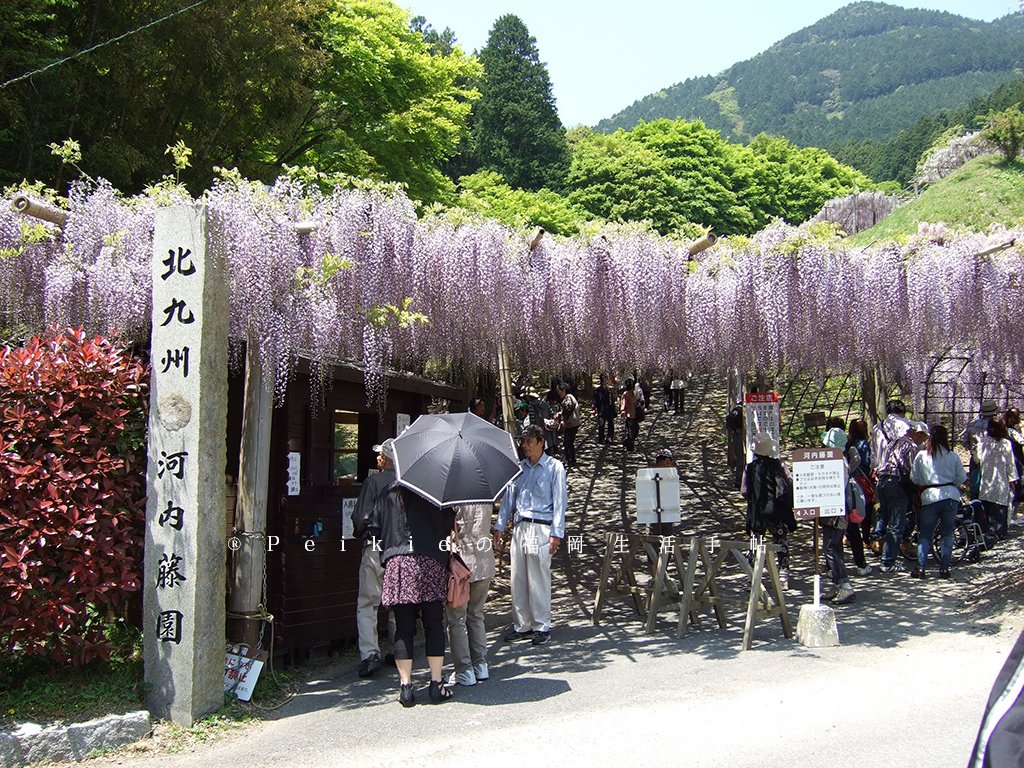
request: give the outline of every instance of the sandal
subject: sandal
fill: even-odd
[[[436,681],[432,680],[429,687],[429,697],[431,701],[436,704],[452,698],[453,694],[452,688],[442,681]]]
[[[413,684],[400,684],[400,693],[399,700],[403,707],[412,707],[415,703],[415,689]]]

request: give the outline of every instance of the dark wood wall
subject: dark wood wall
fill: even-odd
[[[337,381],[319,405],[312,401],[307,377],[298,376],[291,386],[284,407],[275,409],[272,432],[271,483],[268,511],[268,536],[278,536],[280,542],[268,555],[268,581],[269,609],[275,616],[275,650],[292,654],[316,646],[357,638],[356,609],[361,542],[353,539],[342,540],[341,499],[358,496],[361,484],[337,485],[332,478],[333,420],[335,409],[359,412],[358,478],[362,480],[375,463],[372,445],[394,434],[396,413],[408,413],[413,419],[426,411],[431,399],[426,394],[393,389],[389,392],[387,408],[382,416],[368,406],[361,382]],[[301,453],[301,493],[296,496],[287,496],[287,470],[289,450]],[[312,534],[318,521],[324,526],[321,534],[313,539]]]

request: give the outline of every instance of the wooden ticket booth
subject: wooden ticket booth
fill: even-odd
[[[292,661],[357,637],[355,618],[361,545],[344,527],[343,500],[358,498],[362,482],[375,464],[373,445],[396,434],[399,423],[409,423],[428,411],[463,410],[467,404],[467,390],[410,375],[398,374],[391,376],[384,413],[367,404],[362,370],[353,366],[335,365],[331,381],[317,397],[312,388],[308,362],[302,360],[289,386],[284,403],[273,410],[271,434],[267,522],[266,594],[268,611],[274,616],[274,654]],[[237,445],[241,429],[241,379],[231,381],[229,445]],[[229,459],[228,474],[237,477],[237,449]],[[269,627],[261,646],[270,649]],[[229,490],[229,537],[233,511]]]

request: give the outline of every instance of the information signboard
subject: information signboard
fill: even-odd
[[[746,439],[745,443],[746,463],[749,464],[753,459],[751,444],[753,437],[760,432],[766,432],[773,437],[776,443],[780,443],[780,409],[779,396],[777,392],[766,392],[764,393],[745,393],[744,398],[744,419]]]
[[[820,517],[837,517],[845,514],[845,472],[842,452],[836,448],[797,449],[793,451],[793,477],[794,499],[793,513],[796,519],[812,519]]]

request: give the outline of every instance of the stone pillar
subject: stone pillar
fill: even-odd
[[[208,259],[206,206],[190,205],[158,210],[155,221],[151,353],[151,395],[149,425],[144,591],[144,654],[148,709],[155,715],[185,726],[222,706],[225,645],[227,334],[227,291],[222,271],[212,258]]]

